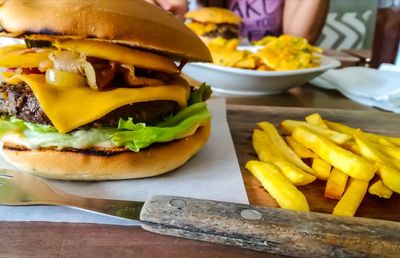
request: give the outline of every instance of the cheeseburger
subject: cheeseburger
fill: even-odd
[[[10,0],[0,2],[0,14],[1,36],[23,39],[23,43],[0,48],[0,65],[3,69],[0,90],[0,136],[3,156],[17,167],[44,177],[69,180],[101,180],[138,178],[158,175],[172,170],[182,165],[200,150],[210,135],[210,116],[205,101],[211,93],[207,85],[193,89],[180,75],[180,70],[186,61],[211,61],[210,53],[202,41],[178,19],[159,8],[142,0],[57,0]]]
[[[207,42],[215,38],[220,37],[226,39],[239,39],[239,26],[241,22],[241,18],[234,13],[226,9],[214,7],[203,7],[187,13],[184,17],[191,20],[191,21],[187,23],[187,26],[203,39],[203,40]]]

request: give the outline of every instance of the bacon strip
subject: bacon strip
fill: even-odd
[[[114,77],[117,70],[118,65],[120,65],[116,62],[112,61],[110,61],[107,65],[100,68],[97,68],[95,65],[96,82],[98,90],[101,90],[105,88],[111,81]]]

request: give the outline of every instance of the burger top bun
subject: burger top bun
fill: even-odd
[[[221,8],[213,7],[203,7],[205,8],[200,8],[193,11],[189,12],[185,15],[185,18],[191,19],[198,22],[205,23],[212,23],[219,24],[223,23],[234,24],[240,24],[241,22],[241,18],[237,15],[229,10]]]
[[[158,7],[142,0],[56,0],[12,0],[4,1],[0,0],[0,24],[3,34],[14,37],[30,34],[44,34],[49,35],[76,36],[80,38],[102,40],[130,46],[138,47],[165,54],[178,58],[184,58],[193,61],[212,61],[211,56],[207,48],[201,40],[177,18]]]

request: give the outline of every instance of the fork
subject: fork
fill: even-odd
[[[138,221],[144,229],[156,233],[236,246],[240,247],[292,256],[309,257],[397,257],[400,252],[400,223],[360,218],[337,217],[332,215],[309,212],[303,212],[215,201],[173,196],[154,196],[144,202],[100,199],[79,197],[65,193],[50,185],[47,180],[22,172],[0,169],[0,205],[61,205]]]
[[[93,198],[87,198],[68,194],[49,184],[47,180],[41,178],[28,173],[4,169],[0,169],[0,205],[20,206],[35,205],[49,205],[66,206],[81,209],[92,212],[96,212],[115,217],[120,217],[128,219],[137,219],[144,203],[140,202],[119,200],[113,200]]]

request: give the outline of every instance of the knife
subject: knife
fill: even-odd
[[[319,213],[294,211],[275,208],[270,208],[231,203],[172,196],[155,196],[144,202],[105,200],[93,199],[81,205],[86,209],[141,222],[142,228],[155,233],[235,246],[278,254],[300,257],[399,257],[400,251],[400,223],[395,222],[362,218],[342,217]]]

